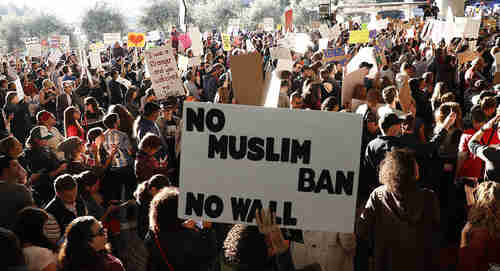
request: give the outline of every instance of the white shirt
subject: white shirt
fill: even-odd
[[[53,263],[57,263],[57,256],[49,249],[36,246],[32,246],[23,248],[23,252],[25,257],[26,262],[28,271],[39,271],[44,269],[48,266]]]

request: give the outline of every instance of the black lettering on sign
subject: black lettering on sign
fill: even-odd
[[[252,205],[249,213],[247,217],[247,222],[250,223],[255,219],[255,215],[257,210],[261,210],[263,208],[262,203],[259,199],[255,199],[252,203]]]
[[[313,169],[307,168],[301,168],[299,169],[298,190],[300,192],[311,192],[314,190],[315,184],[314,177],[315,179],[315,173]]]
[[[292,202],[285,201],[284,203],[283,214],[283,225],[288,226],[296,226],[297,224],[297,219],[292,216]]]
[[[344,171],[337,171],[336,174],[336,191],[337,195],[342,193],[342,189],[344,190],[346,195],[352,195],[353,189],[354,176],[354,172],[352,171],[348,171],[347,174],[347,179],[344,173]]]
[[[185,215],[192,215],[194,210],[195,215],[200,217],[203,215],[203,211],[204,203],[203,205],[204,199],[204,194],[200,193],[199,192],[197,197],[195,197],[194,193],[190,192],[187,192],[186,197],[186,206]]]
[[[261,138],[255,137],[253,137],[248,140],[248,152],[247,156],[249,160],[254,161],[259,161],[263,159],[265,155],[264,148],[264,140]]]
[[[228,136],[224,135],[222,135],[218,140],[216,135],[211,134],[210,136],[209,134],[208,154],[208,158],[212,159],[215,158],[215,155],[218,154],[220,159],[227,159],[228,153]]]
[[[222,199],[217,196],[213,195],[211,195],[206,199],[205,204],[205,212],[207,216],[211,218],[215,218],[219,217],[222,213],[224,209],[224,203]]]
[[[323,169],[319,175],[318,181],[315,180],[316,173],[313,169],[307,168],[300,168],[298,175],[298,192],[309,192],[320,193],[324,190],[326,190],[328,194],[335,194],[340,195],[344,191],[345,194],[351,196],[353,191],[354,173],[353,171],[347,171],[347,178],[344,171],[340,170],[336,171],[335,188],[334,187],[332,177],[330,171],[327,169]]]
[[[288,138],[282,138],[281,151],[281,162],[289,162],[290,158],[290,139]]]
[[[189,131],[193,131],[193,126],[195,126],[198,132],[203,132],[204,130],[204,109],[202,108],[198,108],[198,112],[197,112],[192,108],[187,108],[186,111],[186,130]]]
[[[237,137],[235,136],[229,136],[229,152],[231,157],[236,160],[240,160],[244,158],[247,152],[247,137],[245,136],[241,136],[240,138],[240,142],[239,147],[236,147],[237,143]]]
[[[269,136],[266,140],[266,161],[279,161],[279,154],[274,152],[274,138],[270,137]]]
[[[251,199],[247,199],[231,197],[231,201],[233,217],[233,220],[238,221],[245,221],[248,214],[249,209],[252,202],[252,200]]]
[[[305,164],[309,164],[310,162],[311,150],[311,141],[309,140],[305,140],[301,145],[298,140],[294,139],[292,142],[291,163],[297,163],[299,159],[302,159],[302,163]]]
[[[277,202],[275,201],[270,201],[269,204],[269,211],[270,209],[272,213],[276,214],[277,212]],[[275,221],[277,225],[281,225],[282,221],[281,217],[280,217],[276,215],[275,217],[276,221]]]
[[[208,111],[206,119],[206,124],[208,128],[210,131],[215,133],[219,132],[224,128],[225,122],[225,116],[223,112],[221,110],[217,109],[212,109]]]

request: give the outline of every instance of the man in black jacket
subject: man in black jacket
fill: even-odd
[[[62,232],[65,232],[66,227],[76,218],[81,216],[85,216],[88,212],[84,202],[80,199],[77,199],[77,183],[71,175],[67,174],[63,174],[56,179],[54,185],[56,196],[48,204],[45,208],[46,211],[54,216]]]
[[[123,100],[124,98],[122,94],[126,92],[121,88],[126,88],[121,84],[117,81],[117,80],[119,76],[119,72],[115,70],[115,71],[112,72],[112,79],[109,83],[110,95],[110,105],[117,104],[123,104]]]

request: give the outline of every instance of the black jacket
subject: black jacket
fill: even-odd
[[[199,231],[183,228],[179,230],[171,232],[160,232],[159,237],[159,243],[167,258],[174,270],[206,271],[213,270],[212,267],[216,259],[218,250],[216,248],[215,234],[212,229],[206,229]],[[169,270],[155,241],[154,233],[149,231],[146,237],[146,246],[149,252],[148,266],[147,271],[158,271]]]
[[[80,199],[76,199],[76,209],[77,213],[76,215],[72,212],[66,208],[62,200],[56,196],[49,203],[45,208],[47,212],[53,215],[57,222],[60,227],[62,233],[64,233],[66,228],[74,219],[78,217],[87,215],[87,210],[84,202]]]
[[[109,100],[110,105],[117,104],[123,104],[123,100],[124,100],[123,96],[122,85],[115,80],[111,80],[109,84],[110,94],[110,102]]]

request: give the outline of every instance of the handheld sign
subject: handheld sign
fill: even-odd
[[[182,136],[182,149],[180,179],[180,195],[178,213],[179,218],[202,219],[217,222],[235,224],[255,224],[255,211],[262,208],[269,208],[275,212],[277,217],[276,222],[283,227],[309,230],[353,233],[358,182],[362,125],[362,116],[353,114],[266,108],[250,106],[196,103],[189,102],[184,104]],[[300,129],[296,128],[298,120],[303,125]]]
[[[104,44],[107,45],[113,45],[117,42],[120,42],[121,40],[121,33],[104,33],[103,36]]]
[[[370,38],[370,34],[368,30],[358,30],[356,31],[350,31],[349,42],[351,44],[364,43],[368,43]]]
[[[144,47],[146,38],[144,33],[139,33],[129,32],[128,35],[128,47]]]
[[[147,66],[151,79],[153,88],[157,97],[161,99],[171,96],[183,95],[184,91],[182,83],[177,74],[177,64],[170,44],[168,42],[166,46],[150,49],[145,52]]]
[[[227,34],[222,33],[222,37],[223,49],[225,51],[230,51],[232,49],[231,44],[231,40],[229,35]]]

